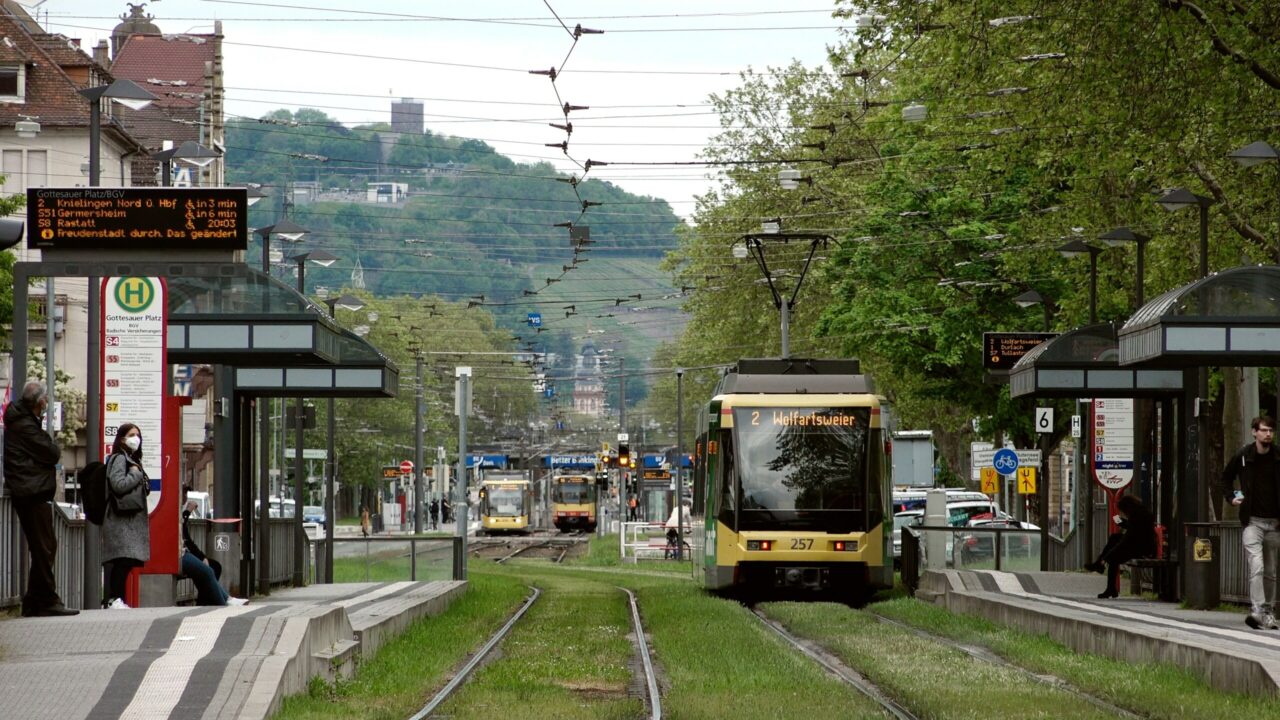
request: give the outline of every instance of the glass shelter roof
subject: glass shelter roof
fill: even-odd
[[[1144,364],[1172,368],[1198,367],[1202,365],[1227,366],[1280,365],[1280,266],[1260,265],[1239,267],[1216,273],[1160,295],[1139,309],[1119,330],[1119,361],[1121,365]]]
[[[1178,370],[1151,369],[1140,366],[1124,367],[1119,366],[1118,327],[1111,322],[1076,328],[1040,344],[1022,356],[1010,371],[1010,397],[1144,397],[1176,395],[1182,391],[1182,372]]]
[[[394,362],[370,343],[336,324],[324,309],[283,282],[239,263],[233,269],[215,276],[169,276],[166,280],[168,292],[168,354],[170,362],[234,365],[237,392],[274,397],[300,396],[313,397],[394,397],[398,387],[398,369]]]

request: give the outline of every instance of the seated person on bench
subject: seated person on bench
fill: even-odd
[[[1119,499],[1116,521],[1123,530],[1112,534],[1099,557],[1085,568],[1101,573],[1106,571],[1108,579],[1107,588],[1097,596],[1103,599],[1118,597],[1119,566],[1134,559],[1154,556],[1156,551],[1156,540],[1153,516],[1136,496],[1126,495]]]
[[[207,558],[196,543],[192,540],[188,527],[189,518],[198,506],[195,500],[188,500],[182,514],[182,526],[184,550],[181,560],[181,574],[193,581],[197,591],[197,604],[203,606],[245,605],[248,599],[230,597],[218,582],[222,566],[215,560]]]

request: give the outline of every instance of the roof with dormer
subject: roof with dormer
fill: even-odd
[[[151,148],[158,149],[164,141],[201,140],[201,100],[211,92],[206,86],[206,63],[212,63],[216,73],[222,35],[187,34],[175,35],[135,34],[127,38],[112,61],[111,70],[115,76],[130,79],[160,98],[151,106],[130,116],[129,128]]]

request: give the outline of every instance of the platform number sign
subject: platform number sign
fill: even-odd
[[[1036,431],[1039,433],[1053,433],[1053,407],[1037,407],[1035,414],[1035,419]]]

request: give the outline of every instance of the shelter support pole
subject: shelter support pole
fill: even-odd
[[[256,563],[258,592],[265,595],[270,593],[270,582],[271,536],[269,530],[271,484],[270,479],[271,451],[271,425],[270,414],[271,402],[264,397],[258,400],[259,430],[259,482],[257,515],[258,541]]]
[[[295,402],[294,442],[295,446],[293,496],[294,503],[293,526],[294,543],[292,581],[293,587],[301,587],[305,585],[304,569],[305,549],[305,533],[303,527],[303,509],[306,499],[305,493],[306,481],[303,451],[304,445],[305,411],[303,399],[299,397]],[[282,500],[282,512],[285,505]]]

